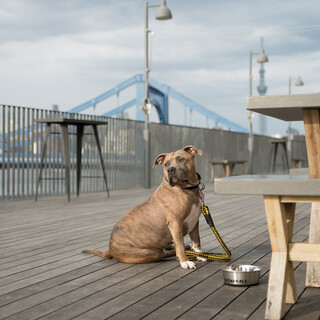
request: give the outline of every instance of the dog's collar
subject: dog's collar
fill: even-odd
[[[196,172],[198,180],[198,183],[196,185],[189,187],[184,188],[182,189],[192,190],[198,188],[201,182],[201,177],[199,173],[197,172]]]
[[[195,185],[190,187],[182,188],[182,189],[186,190],[190,190],[197,189],[199,187],[200,183],[200,181],[197,181],[199,182]]]

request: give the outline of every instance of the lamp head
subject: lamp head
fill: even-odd
[[[268,58],[264,51],[264,49],[261,49],[260,53],[257,60],[258,63],[263,63],[268,62]]]
[[[159,8],[156,13],[156,19],[161,20],[167,20],[172,19],[172,15],[171,12],[166,5],[166,1],[164,0],[162,0]]]
[[[301,78],[301,76],[298,76],[298,77],[295,83],[295,86],[303,86],[304,84]]]

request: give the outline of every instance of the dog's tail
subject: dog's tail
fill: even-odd
[[[104,259],[111,259],[113,258],[109,252],[109,250],[107,250],[103,252],[102,252],[98,250],[83,250],[82,253],[90,253],[98,255]]]

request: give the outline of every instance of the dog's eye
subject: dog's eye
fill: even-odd
[[[185,160],[185,158],[180,158],[179,160],[180,162],[184,162]]]
[[[167,161],[164,165],[166,168],[168,165]]]

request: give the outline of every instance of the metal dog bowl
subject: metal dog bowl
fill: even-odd
[[[251,265],[229,265],[231,266],[226,266],[222,268],[225,283],[230,285],[243,286],[250,285],[254,285],[258,283],[259,281],[260,274],[261,268],[257,266]]]

